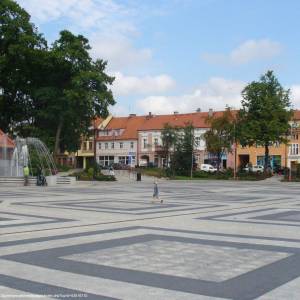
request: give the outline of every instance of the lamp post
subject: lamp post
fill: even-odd
[[[93,131],[94,135],[94,169],[93,167],[94,171],[94,174],[93,174],[95,178],[96,172],[96,167],[97,163],[96,156],[96,135],[97,131],[96,130],[96,117],[95,117],[93,122],[94,132]]]
[[[190,176],[192,180],[193,177],[193,160],[194,156],[193,158],[194,148],[194,127],[191,132],[191,136],[192,134],[191,139],[191,165]]]
[[[236,124],[234,121],[234,177],[235,181],[237,176],[236,172],[237,174],[237,146],[236,131]]]

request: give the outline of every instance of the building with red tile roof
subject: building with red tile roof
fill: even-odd
[[[113,164],[118,164],[134,166],[137,164],[138,133],[139,128],[147,121],[147,117],[143,116],[129,115],[128,117],[112,117],[105,128],[98,130],[97,141],[97,159],[100,165],[107,166]]]
[[[210,117],[215,116],[215,117],[219,116],[224,112],[214,112],[211,110],[208,112],[200,112],[181,114],[175,112],[173,115],[152,115],[150,112],[145,121],[139,128],[138,133],[138,163],[142,166],[152,164],[155,166],[161,167],[166,164],[166,158],[162,148],[162,144],[161,133],[166,124],[168,124],[174,127],[182,128],[189,124],[193,124],[196,144],[194,151],[195,159],[196,163],[199,165],[204,162],[205,156],[205,143],[202,137],[205,132],[209,127],[207,120]]]
[[[0,129],[0,147],[14,148],[15,146],[15,145],[14,141],[10,138]]]
[[[184,127],[189,123],[193,124],[195,131],[195,139],[199,142],[195,150],[196,159],[198,163],[204,162],[205,148],[205,144],[201,135],[209,128],[207,121],[208,116],[219,116],[224,112],[216,112],[210,111],[208,112],[199,112],[184,114],[175,113],[172,115],[154,115],[150,113],[145,116],[130,115],[127,117],[112,117],[106,126],[102,130],[98,130],[96,155],[99,163],[107,166],[115,163],[135,165],[147,165],[150,163],[154,165],[161,166],[165,163],[165,158],[162,149],[161,132],[166,124],[169,124],[176,127]]]
[[[0,129],[0,160],[7,160],[11,159],[15,145],[14,141],[10,138]],[[1,169],[1,165],[0,167]]]

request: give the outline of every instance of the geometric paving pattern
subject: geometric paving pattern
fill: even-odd
[[[16,205],[32,206],[45,207],[58,207],[61,209],[70,209],[84,211],[93,211],[114,213],[136,215],[145,215],[158,213],[165,212],[174,212],[178,211],[180,212],[193,210],[197,210],[203,208],[211,208],[220,207],[223,205],[193,205],[193,203],[186,204],[172,203],[163,204],[159,206],[154,206],[148,201],[143,201],[135,200],[137,201],[109,199],[111,200],[94,200],[76,201],[72,200],[68,201],[38,202],[18,202],[13,204]]]
[[[165,204],[151,203],[153,182],[108,183],[82,184],[74,187],[18,188],[0,187],[0,265],[0,294],[2,298],[36,299],[39,294],[44,299],[64,299],[72,297],[76,299],[219,299],[298,299],[300,292],[300,237],[299,233],[300,219],[300,198],[297,185],[288,183],[200,181],[159,181],[160,195]]]

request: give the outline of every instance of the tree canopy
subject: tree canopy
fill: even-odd
[[[31,23],[29,14],[16,3],[10,0],[2,0],[0,3],[0,113],[0,126],[3,130],[7,131],[26,120],[30,119],[33,110],[31,96],[33,89],[33,71],[36,60],[37,51],[46,51],[47,45],[41,34],[38,33],[36,27]]]
[[[290,107],[289,90],[285,90],[279,82],[272,71],[269,71],[262,75],[259,81],[254,81],[247,85],[242,92],[242,107],[239,114],[239,124],[238,128],[240,144],[252,146],[254,144],[260,145],[265,147],[265,170],[268,166],[269,162],[269,146],[275,142],[284,143],[286,142],[286,134],[289,129],[289,123],[292,113]]]
[[[231,152],[233,141],[234,143],[235,128],[234,121],[235,123],[235,118],[230,108],[228,107],[221,116],[217,117],[213,116],[209,116],[206,121],[210,125],[210,129],[206,131],[203,135],[204,139],[206,143],[206,150],[217,158],[217,168],[219,171],[222,158],[224,154]]]
[[[76,35],[66,30],[61,31],[58,39],[49,48],[45,40],[30,21],[30,15],[12,0],[2,0],[0,4],[0,85],[0,126],[6,131],[11,130],[20,135],[31,135],[42,138],[53,150],[56,155],[61,150],[76,150],[81,135],[87,132],[93,118],[98,117],[104,117],[108,115],[108,107],[115,103],[110,87],[115,79],[104,72],[108,63],[100,59],[93,60],[89,54],[90,46],[87,38],[81,35]]]

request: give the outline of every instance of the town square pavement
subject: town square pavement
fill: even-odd
[[[219,181],[159,181],[160,194],[163,204],[151,203],[153,190],[153,180],[138,182],[129,179],[116,182],[78,183],[74,186],[40,187],[26,187],[0,186],[0,299],[140,299],[144,300],[209,299],[281,299],[300,299],[300,184],[275,181],[249,182]]]

